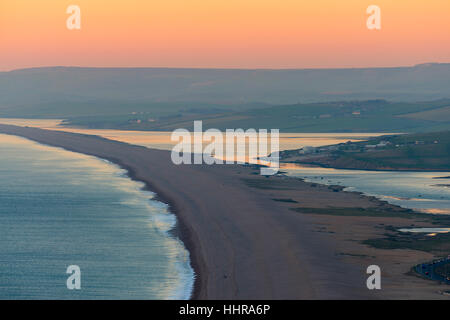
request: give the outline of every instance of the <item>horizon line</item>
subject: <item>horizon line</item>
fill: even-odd
[[[417,67],[441,65],[450,65],[450,62],[427,62],[411,65],[388,66],[372,67],[304,67],[294,68],[296,67],[276,68],[265,67],[255,68],[233,67],[170,67],[148,67],[104,66],[87,66],[65,65],[58,65],[38,66],[18,68],[8,69],[0,71],[2,73],[43,69],[118,69],[116,70],[125,69],[131,70],[136,69],[182,70],[214,70],[247,71],[278,71],[301,70],[341,70],[386,69],[412,68]]]

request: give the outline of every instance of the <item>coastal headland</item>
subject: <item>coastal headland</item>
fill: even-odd
[[[431,253],[409,249],[388,250],[371,247],[362,243],[366,238],[382,236],[385,232],[381,225],[402,226],[413,223],[417,226],[429,226],[433,223],[420,218],[416,221],[408,216],[406,210],[354,192],[345,192],[336,187],[307,183],[301,180],[283,176],[263,177],[255,166],[229,165],[173,165],[168,151],[156,150],[106,139],[96,136],[7,125],[0,125],[0,133],[16,135],[44,144],[105,159],[125,168],[132,179],[144,182],[147,188],[157,194],[159,199],[168,204],[178,221],[175,233],[184,243],[189,253],[196,276],[192,299],[367,299],[390,298],[440,298],[435,294],[441,289],[441,285],[407,274],[411,265],[433,258]],[[372,264],[378,264],[384,270],[383,290],[368,290],[366,286],[366,268]],[[348,212],[363,211],[362,215],[352,214],[342,215],[332,214],[344,210]],[[321,213],[328,210],[332,213],[328,215]]]

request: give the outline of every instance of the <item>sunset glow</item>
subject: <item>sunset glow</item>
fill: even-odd
[[[8,70],[28,67],[62,65],[112,67],[210,67],[237,68],[289,68],[364,67],[410,65],[428,62],[450,62],[450,0],[379,0],[375,1],[347,0],[342,1],[328,0],[303,1],[299,0],[207,0],[153,0],[149,1],[135,0],[42,0],[38,1],[20,0],[3,0],[0,4],[0,70]],[[373,4],[379,5],[382,15],[382,30],[368,30],[366,26],[366,8]],[[74,3],[81,8],[82,30],[67,30],[66,25],[66,8]]]

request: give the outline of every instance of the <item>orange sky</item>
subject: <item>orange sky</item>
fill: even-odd
[[[348,67],[411,65],[426,62],[450,62],[450,0],[225,0],[0,0],[0,70],[39,66],[65,65],[88,66],[177,67],[271,68]],[[372,4],[380,5],[382,12],[382,31],[371,31],[366,28],[366,8]],[[82,29],[71,31],[66,28],[66,9],[71,3],[81,6]]]

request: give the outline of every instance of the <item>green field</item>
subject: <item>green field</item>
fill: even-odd
[[[169,131],[179,128],[192,129],[194,120],[203,120],[203,129],[216,128],[222,130],[235,128],[278,129],[282,132],[408,132],[437,131],[450,128],[450,121],[445,120],[443,115],[434,119],[417,117],[417,114],[423,112],[450,112],[450,100],[443,100],[424,103],[392,103],[382,100],[370,100],[327,103],[305,104],[273,106],[268,107],[260,104],[239,105],[227,106],[204,104],[193,105],[160,104],[123,106],[111,105],[107,112],[99,114],[92,114],[81,116],[69,116],[66,124],[94,128],[106,128],[134,130]],[[121,114],[119,110],[128,110],[128,114]],[[63,116],[53,112],[54,117]],[[85,112],[92,112],[88,108]]]
[[[384,140],[388,141],[392,144],[383,149],[370,152],[349,153],[342,155],[355,161],[368,163],[374,166],[380,166],[396,168],[413,169],[446,170],[450,170],[450,131],[419,134],[402,135],[386,138]],[[380,142],[384,139],[380,137],[373,141]]]
[[[382,170],[414,170],[437,171],[450,171],[450,131],[395,135],[393,136],[383,136],[371,139],[369,141],[350,143],[338,145],[332,151],[328,151],[329,147],[325,147],[309,157],[300,155],[298,150],[292,150],[281,152],[280,156],[283,161],[288,162],[309,163],[329,167],[351,169]],[[378,145],[381,143],[387,143],[387,145],[380,147],[370,148],[370,146]]]

